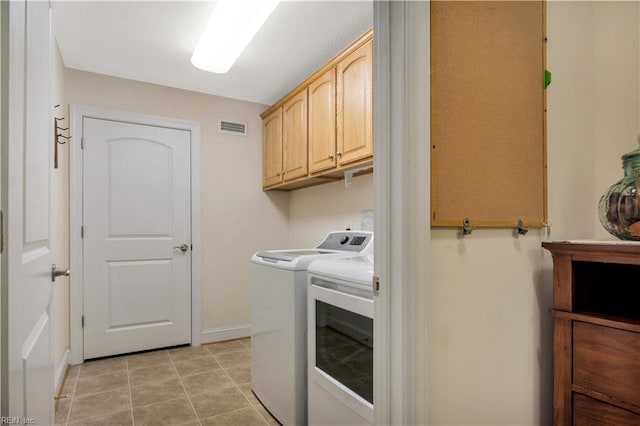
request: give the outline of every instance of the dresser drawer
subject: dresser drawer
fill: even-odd
[[[640,425],[640,415],[631,412],[580,394],[573,394],[573,426],[636,426]]]
[[[612,328],[574,321],[573,326],[573,384],[602,394],[615,400],[636,406],[640,409],[640,344],[640,334]]]

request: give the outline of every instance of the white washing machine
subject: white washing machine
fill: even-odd
[[[262,251],[252,255],[252,359],[251,384],[253,392],[274,417],[285,426],[292,425],[298,426],[307,424],[306,395],[307,329],[307,267],[314,259],[331,258],[373,253],[373,233],[365,231],[339,231],[330,233],[316,248]]]
[[[309,284],[308,297],[308,425],[373,425],[373,352],[374,308],[372,284],[373,272],[373,255],[346,258],[314,260],[308,267]]]

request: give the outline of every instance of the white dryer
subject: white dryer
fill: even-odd
[[[283,425],[307,425],[306,398],[307,394],[306,377],[307,353],[306,349],[307,307],[307,268],[313,260],[373,253],[373,233],[365,231],[338,231],[330,233],[316,248],[262,251],[252,255],[252,355],[251,386],[254,393],[271,414]]]

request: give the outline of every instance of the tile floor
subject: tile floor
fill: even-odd
[[[251,342],[249,338],[194,347],[181,347],[90,361],[70,368],[61,394],[69,396],[60,400],[56,412],[56,425],[133,425],[138,426],[181,425],[190,426],[227,425],[231,426],[256,425],[278,425],[250,391]]]

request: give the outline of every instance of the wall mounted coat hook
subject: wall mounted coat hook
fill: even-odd
[[[474,229],[475,227],[470,225],[470,221],[468,218],[464,218],[462,222],[462,235],[470,235]]]
[[[59,122],[64,121],[65,117],[54,117],[54,168],[57,169],[58,167],[58,144],[62,145],[72,138],[70,135],[65,135],[61,132],[65,131],[69,131],[69,127],[64,128],[59,125]],[[55,105],[53,109],[60,107],[60,105]],[[66,138],[66,141],[61,140]]]
[[[518,220],[516,227],[516,230],[519,235],[526,235],[527,231],[528,233],[528,228],[524,226],[523,222],[522,220]]]

